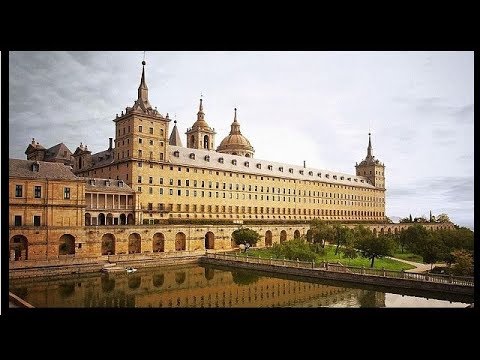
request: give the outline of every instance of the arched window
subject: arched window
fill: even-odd
[[[195,143],[195,138],[193,134],[190,139],[191,146],[193,147]]]
[[[209,139],[208,135],[205,135],[204,138],[204,146],[202,146],[206,149],[209,149]]]

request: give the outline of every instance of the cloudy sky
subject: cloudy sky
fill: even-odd
[[[301,165],[305,159],[307,166],[355,174],[354,165],[365,157],[369,130],[371,128],[374,155],[386,164],[386,215],[391,216],[414,216],[447,213],[455,223],[473,228],[474,209],[473,164],[474,159],[473,114],[473,52],[147,52],[146,79],[149,90],[150,103],[163,114],[176,115],[184,144],[186,129],[195,122],[201,92],[208,124],[217,131],[215,146],[228,134],[233,117],[233,108],[237,107],[242,132],[254,146],[256,158]],[[10,158],[25,158],[24,152],[33,137],[46,148],[63,141],[72,151],[83,141],[94,153],[108,148],[108,137],[114,137],[114,117],[136,100],[143,51],[132,52],[11,52],[9,59],[9,124]]]

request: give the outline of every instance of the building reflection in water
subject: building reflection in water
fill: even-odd
[[[120,273],[114,274],[91,274],[73,275],[67,278],[57,279],[19,279],[10,281],[10,290],[17,294],[36,307],[141,307],[162,308],[195,307],[318,307],[330,306],[378,307],[385,306],[385,294],[371,291],[305,282],[287,279],[262,276],[245,270],[235,270],[229,271],[195,265],[190,266],[143,269],[133,274]]]

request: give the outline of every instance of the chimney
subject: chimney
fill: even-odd
[[[306,162],[304,159],[303,166],[305,169],[306,167]]]
[[[109,149],[107,150],[112,150],[112,142],[113,138],[111,136],[109,139]]]

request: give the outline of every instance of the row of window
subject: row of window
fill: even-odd
[[[203,205],[175,204],[167,204],[160,203],[156,206],[158,210],[163,210],[180,212],[221,213],[252,214],[272,214],[295,215],[307,215],[330,216],[363,216],[376,217],[383,216],[385,212],[373,211],[347,210],[331,209],[306,209],[286,208],[264,207],[229,206],[221,205]],[[147,210],[153,210],[153,203],[148,203]]]
[[[23,217],[20,215],[15,215],[14,218],[14,226],[21,226],[26,225],[28,224],[23,224]],[[33,217],[33,226],[41,226],[41,216],[36,215],[34,216]]]
[[[303,196],[324,197],[352,200],[383,202],[383,198],[380,198],[369,196],[358,195],[315,191],[308,190],[308,196],[307,194],[307,190],[303,190]],[[220,184],[222,184],[222,189],[225,190],[233,190],[240,191],[240,184],[226,183],[215,182],[215,189],[220,189]],[[248,185],[248,191],[256,191],[264,192],[264,186]],[[193,187],[205,188],[207,182],[202,180],[202,181],[193,180]],[[272,187],[271,190],[274,195],[276,189],[278,194],[281,194],[281,188],[276,188]],[[283,194],[286,195],[288,189],[288,195],[292,195],[291,189],[283,188]],[[137,176],[137,183],[142,185],[142,176]],[[241,191],[247,191],[247,186],[244,184],[241,185]],[[169,179],[169,185],[174,187],[174,179]],[[177,186],[182,186],[182,179],[177,179]],[[208,188],[213,188],[213,182],[208,180]],[[186,188],[190,186],[190,180],[186,179],[185,184]],[[153,184],[153,177],[149,177],[148,184]],[[159,184],[162,185],[164,184],[163,178],[159,178]],[[266,193],[270,193],[270,187],[265,187]],[[302,191],[298,189],[298,195],[302,197]],[[296,189],[293,189],[293,195],[297,195]]]
[[[23,197],[23,185],[17,185],[19,184],[15,185],[15,197],[19,198]],[[34,198],[41,198],[42,196],[42,186],[36,186],[35,184],[34,189]],[[70,199],[70,188],[68,187],[64,187],[64,193],[63,191],[64,199]]]
[[[123,127],[123,135],[127,134],[125,133],[130,133],[130,131],[131,129],[129,125],[127,128]],[[149,127],[149,134],[153,135],[154,133],[154,129],[153,127]],[[143,133],[143,127],[144,126],[140,125],[138,127],[138,132]],[[160,129],[160,136],[163,136],[164,134],[164,130],[162,129]],[[118,132],[118,136],[122,135],[121,134],[121,130],[119,127]],[[127,129],[128,131],[125,130]]]

